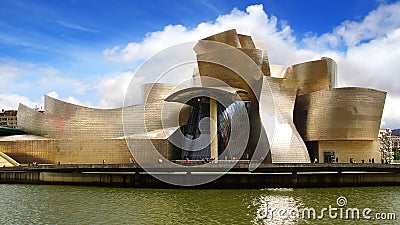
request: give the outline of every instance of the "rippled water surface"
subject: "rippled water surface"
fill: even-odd
[[[382,217],[400,217],[400,187],[331,188],[317,189],[273,189],[251,190],[204,190],[182,189],[139,189],[96,187],[39,185],[22,185],[0,184],[0,224],[368,224],[400,224],[400,218],[396,220],[377,220],[377,213]],[[346,218],[346,212],[349,208],[349,217],[352,210],[359,210],[360,219]],[[315,218],[301,216],[305,210],[315,209]],[[327,210],[321,217],[321,210],[331,207],[331,216]],[[371,210],[364,219],[362,212]]]

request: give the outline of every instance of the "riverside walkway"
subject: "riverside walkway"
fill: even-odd
[[[249,171],[250,161],[239,161],[234,166],[229,162],[219,161],[206,164],[199,162],[191,162],[180,167],[174,167],[168,163],[161,163],[146,165],[146,171],[138,163],[122,164],[71,164],[49,165],[22,165],[11,167],[0,167],[0,183],[22,183],[84,185],[109,186],[116,186],[142,188],[218,188],[225,188],[229,189],[236,188],[285,188],[335,187],[370,186],[400,185],[400,164],[350,164],[346,163],[330,164],[261,164],[253,171]],[[179,179],[189,180],[199,176],[205,176],[218,173],[222,176],[208,184],[192,187],[183,187],[165,183],[155,178],[151,174],[161,174],[165,176],[173,176]]]
[[[237,162],[232,168],[233,161],[221,161],[204,164],[199,161],[192,161],[188,164],[183,163],[181,162],[176,164],[182,166],[177,168],[176,165],[172,165],[169,163],[157,163],[144,165],[146,169],[145,171],[138,163],[120,164],[59,164],[61,165],[54,164],[24,165],[12,167],[0,167],[0,171],[31,171],[54,172],[143,172],[147,171],[154,172],[185,172],[189,171],[198,172],[223,172],[232,167],[228,172],[242,172],[265,173],[277,173],[300,172],[389,172],[400,173],[400,164],[389,164],[367,163],[361,164],[339,163],[319,163],[315,164],[309,163],[305,164],[291,163],[280,164],[262,163],[253,171],[249,171],[250,162],[246,160]]]

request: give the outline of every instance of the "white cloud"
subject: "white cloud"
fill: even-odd
[[[88,101],[81,101],[71,95],[79,95],[83,94],[89,90],[94,88],[94,80],[89,83],[84,83],[82,78],[74,78],[54,67],[37,65],[32,63],[22,62],[7,58],[0,58],[0,64],[1,92],[3,96],[1,107],[17,109],[19,103],[21,103],[33,107],[43,105],[43,94],[55,90],[63,95],[71,97],[61,100],[66,100],[71,103],[89,106],[92,102]]]
[[[196,41],[210,35],[230,29],[236,29],[239,33],[251,35],[254,40],[264,40],[272,63],[289,65],[307,60],[319,59],[321,55],[333,57],[337,57],[340,53],[330,50],[317,51],[310,49],[299,49],[295,37],[291,28],[285,21],[280,21],[274,16],[268,16],[264,10],[262,5],[247,6],[246,11],[241,11],[235,8],[228,14],[219,16],[215,21],[201,23],[192,29],[179,25],[168,25],[161,31],[152,32],[147,34],[141,42],[130,42],[123,47],[117,46],[105,49],[103,52],[104,57],[109,60],[115,62],[127,62],[134,64],[144,60],[156,53],[173,45],[185,42]]]
[[[246,12],[234,9],[228,14],[219,16],[215,22],[200,23],[195,28],[191,29],[185,27],[181,25],[168,25],[161,31],[149,33],[146,36],[141,42],[130,42],[125,47],[115,46],[104,50],[103,53],[106,59],[116,62],[130,62],[134,63],[137,61],[146,59],[157,52],[173,45],[185,42],[196,41],[207,36],[229,29],[237,29],[238,33],[251,34],[256,39],[268,39],[267,47],[274,50],[279,49],[276,53],[283,52],[288,49],[295,48],[295,39],[292,33],[291,27],[284,23],[279,23],[277,18],[273,16],[270,19],[264,11],[262,5],[254,5],[247,7]]]
[[[2,92],[19,92],[23,91],[31,93],[36,91],[45,92],[52,89],[73,91],[72,92],[80,94],[88,90],[93,88],[93,84],[89,83],[85,83],[83,77],[77,78],[70,75],[72,74],[67,74],[54,67],[37,65],[32,63],[22,62],[7,58],[0,58],[0,76],[2,83],[7,85],[2,86]]]
[[[392,32],[388,33],[386,37],[375,39],[368,43],[348,48],[348,50],[344,58],[339,61],[340,68],[340,73],[342,84],[346,86],[353,85],[376,88],[383,90],[388,90],[389,94],[400,95],[400,77],[398,71],[400,71],[400,64],[397,62],[400,57],[400,27]]]
[[[340,25],[334,28],[332,32],[323,34],[319,36],[308,34],[302,41],[307,44],[309,48],[327,48],[336,47],[340,45],[343,45],[347,47],[351,47],[379,38],[385,37],[390,32],[400,27],[400,1],[392,4],[383,4],[376,9],[372,11],[361,21],[345,21]]]
[[[348,46],[353,46],[358,44],[363,41],[378,38],[386,35],[386,33],[400,26],[400,1],[390,5],[382,5],[376,10],[372,11],[366,16],[362,22],[346,21],[340,26],[335,29],[335,33],[343,38],[345,42]]]
[[[97,88],[100,99],[100,107],[105,108],[112,108],[121,107],[123,104],[126,92],[127,89],[133,77],[133,72],[125,72],[113,77],[105,78],[100,81]],[[140,101],[141,91],[140,89],[137,89],[133,92],[136,93],[129,98],[134,98],[136,102]],[[143,84],[143,78],[135,78],[134,82],[139,87]]]
[[[15,67],[8,65],[1,65],[0,68],[0,74],[1,80],[3,84],[7,85],[13,82],[17,76],[19,72],[19,69]]]
[[[41,106],[41,103],[32,101],[27,97],[16,94],[0,94],[0,109],[18,109],[19,103],[21,103],[32,108],[39,107]]]
[[[394,129],[396,128],[400,128],[399,110],[400,102],[400,96],[388,95],[386,99],[385,105],[383,113],[381,127],[384,128],[390,128]]]

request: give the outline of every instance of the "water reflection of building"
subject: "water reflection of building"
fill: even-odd
[[[20,104],[18,116],[19,128],[29,134],[0,138],[0,151],[22,163],[34,161],[41,163],[100,163],[104,160],[108,163],[127,163],[133,157],[125,142],[125,138],[129,139],[131,147],[145,156],[149,150],[144,143],[150,141],[162,156],[168,159],[193,159],[214,158],[219,160],[240,158],[262,160],[272,163],[308,163],[316,157],[322,163],[327,156],[346,163],[350,157],[358,161],[379,158],[377,136],[386,93],[381,91],[363,88],[336,88],[336,63],[328,58],[291,66],[282,74],[277,66],[270,66],[266,50],[262,43],[253,41],[250,36],[237,34],[235,30],[230,30],[203,39],[193,48],[197,55],[198,68],[193,78],[192,86],[180,86],[159,83],[143,85],[143,104],[130,106],[124,109],[126,121],[122,122],[122,109],[97,109],[78,106],[45,96],[45,112],[38,112]],[[243,153],[230,141],[236,138],[233,134],[241,130],[244,117],[249,120],[249,136]],[[183,147],[178,147],[169,141],[179,133],[184,134]],[[238,68],[233,69],[223,63],[242,60]],[[257,155],[257,147],[269,151],[265,157]],[[124,127],[133,131],[128,137],[124,136]],[[222,81],[226,86],[212,80]],[[214,122],[203,118],[211,118]]]

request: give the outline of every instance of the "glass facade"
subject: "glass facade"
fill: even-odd
[[[183,133],[187,139],[185,140],[184,147],[187,150],[182,150],[181,159],[202,160],[211,158],[210,142],[210,121],[204,118],[210,118],[210,106],[208,97],[201,97],[192,100],[191,102],[192,108],[187,125],[181,127]],[[217,102],[217,115],[218,113],[217,122],[218,146],[218,155],[222,156],[222,152],[227,148],[231,134],[232,129],[231,123],[233,120],[240,121],[237,115],[244,110],[246,110],[246,114],[250,102],[236,101],[226,108],[221,104]],[[233,159],[236,157],[234,152],[226,152],[221,159]]]

